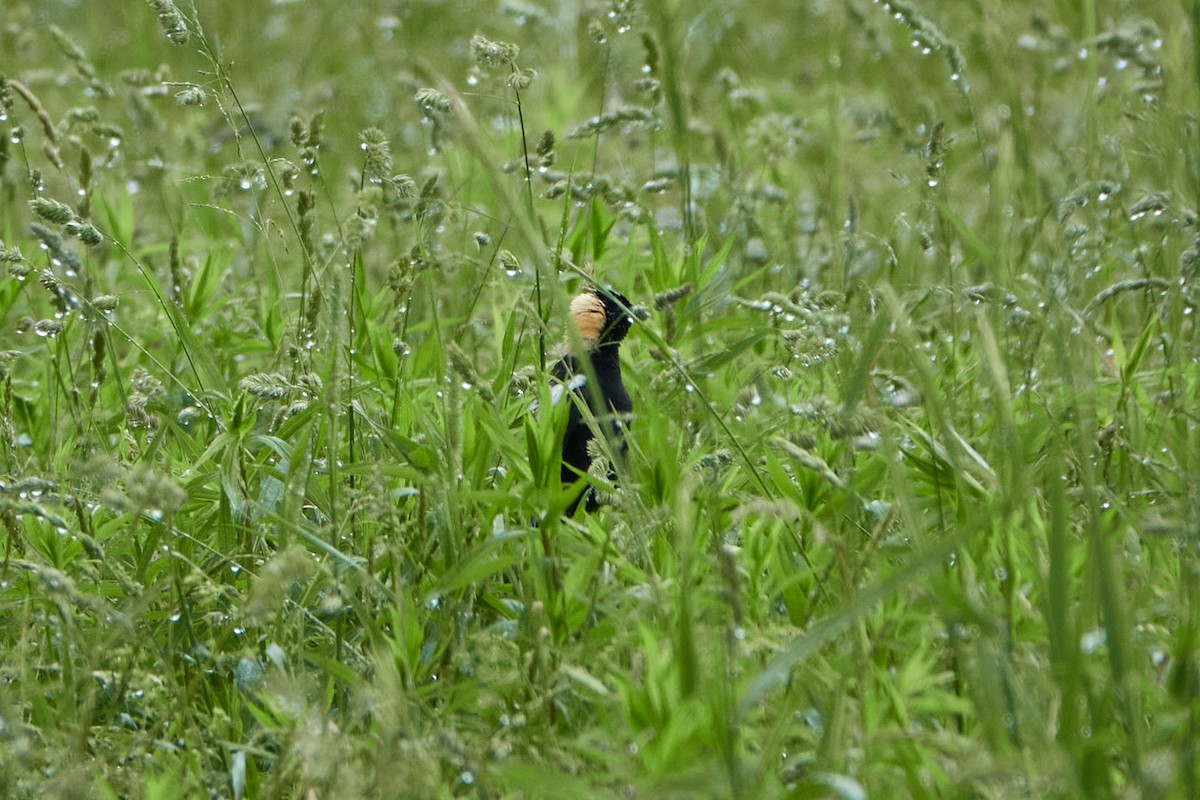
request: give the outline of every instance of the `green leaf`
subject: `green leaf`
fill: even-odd
[[[743,714],[762,702],[770,691],[786,684],[795,665],[817,653],[820,649],[846,632],[852,624],[874,609],[879,603],[907,588],[931,570],[944,563],[957,546],[959,536],[950,536],[930,546],[885,579],[856,594],[836,612],[815,623],[808,631],[795,638],[785,650],[773,658],[764,669],[753,679],[741,698],[739,709]]]
[[[492,535],[473,547],[469,553],[442,576],[432,594],[449,594],[511,568],[522,560],[522,555],[505,547],[510,543],[524,539],[528,534],[527,530]]]

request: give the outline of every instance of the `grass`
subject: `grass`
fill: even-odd
[[[244,4],[17,3],[0,11],[0,261],[0,523],[0,795],[7,797],[274,797],[1195,798],[1200,679],[1198,283],[1197,6],[1174,3],[704,3]],[[635,410],[628,464],[597,514],[559,519],[572,496],[557,485],[561,416],[537,414],[571,294],[595,279],[646,307],[622,352]]]

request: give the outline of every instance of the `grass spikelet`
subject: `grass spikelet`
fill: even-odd
[[[363,166],[363,173],[366,180],[377,184],[389,175],[392,165],[392,158],[389,143],[385,134],[377,128],[369,128],[359,132],[360,147],[364,153]]]
[[[267,399],[281,399],[296,389],[289,379],[281,373],[261,373],[245,376],[239,381],[238,388],[256,397]]]
[[[244,610],[248,622],[257,625],[264,625],[284,610],[290,588],[309,577],[314,572],[314,562],[305,549],[297,545],[291,545],[271,558],[263,567],[250,588]]]
[[[690,283],[686,283],[678,287],[656,294],[653,301],[655,309],[661,311],[676,304],[693,293],[693,285]]]
[[[651,129],[657,129],[661,123],[655,111],[649,108],[630,106],[595,116],[577,126],[568,133],[567,139],[578,139],[595,137],[623,126],[635,125]]]
[[[945,151],[944,132],[944,122],[939,120],[933,127],[926,145],[925,154],[926,185],[931,188],[937,187],[940,183],[944,164]]]
[[[1097,308],[1109,300],[1123,293],[1139,290],[1156,290],[1160,292],[1166,292],[1172,287],[1172,283],[1164,279],[1153,277],[1146,277],[1121,281],[1107,287],[1091,299],[1080,312],[1082,317],[1087,318],[1091,316]]]
[[[95,226],[83,220],[74,220],[64,224],[64,232],[68,235],[78,239],[84,244],[88,246],[95,246],[99,244],[103,241],[103,236]]]
[[[0,71],[0,111],[5,119],[11,119],[13,114],[15,105],[10,88],[9,80],[5,74]]]
[[[490,40],[480,34],[475,34],[470,41],[471,52],[476,62],[485,67],[513,67],[521,49],[515,44]]]
[[[74,220],[76,215],[68,205],[52,199],[43,197],[38,197],[29,201],[30,209],[43,219],[56,224],[63,225]]]
[[[169,0],[147,0],[149,6],[156,12],[160,26],[170,42],[176,45],[186,45],[190,37],[185,18],[174,3]]]
[[[316,194],[308,190],[301,190],[297,195],[296,201],[299,235],[302,246],[305,252],[311,254],[315,253],[314,236],[316,229]]]
[[[53,259],[64,265],[65,269],[70,273],[79,274],[83,268],[80,260],[73,250],[68,249],[62,239],[56,231],[39,223],[30,223],[30,230],[42,243]]]
[[[65,165],[58,150],[58,134],[53,121],[35,94],[21,82],[15,79],[9,79],[8,84],[26,103],[34,113],[40,124],[46,140],[44,146],[47,156],[57,168],[64,169]],[[23,140],[24,132],[22,127],[18,126],[11,129],[9,135],[12,140]],[[39,185],[39,181],[31,175],[31,182],[35,187]]]
[[[63,326],[61,322],[57,320],[47,319],[36,320],[33,326],[34,331],[39,337],[53,338],[62,332]]]
[[[89,60],[85,52],[69,35],[56,25],[50,24],[47,29],[58,46],[90,89],[102,96],[108,98],[114,95],[112,88],[100,79],[95,67]]]
[[[36,214],[46,220],[62,226],[67,235],[80,240],[86,245],[95,246],[103,241],[103,236],[92,224],[78,217],[72,209],[64,203],[48,198],[38,197],[29,201],[30,209]],[[61,240],[56,247],[49,240],[44,238],[43,241],[49,250],[61,249]]]
[[[445,113],[451,111],[451,104],[449,99],[440,91],[433,88],[424,87],[417,90],[413,99],[419,107],[428,112],[436,112]]]
[[[506,79],[507,85],[511,88],[518,91],[522,91],[529,88],[533,83],[537,75],[536,70],[529,68],[515,68]]]
[[[395,197],[406,200],[416,195],[418,188],[416,182],[411,176],[402,174],[397,174],[388,179],[387,186]]]
[[[105,495],[106,501],[116,507],[130,511],[147,512],[152,518],[158,518],[179,508],[187,498],[187,492],[166,475],[147,464],[141,462],[125,477],[123,494],[110,489]]]
[[[184,107],[203,107],[207,100],[207,94],[201,85],[189,84],[175,94],[174,101],[177,106]]]
[[[553,166],[557,158],[555,150],[555,136],[553,130],[546,130],[542,135],[535,150],[538,160],[538,165],[540,169],[545,170]]]
[[[475,365],[458,343],[449,341],[446,346],[446,355],[451,369],[457,376],[463,385],[464,390],[468,388],[478,392],[483,399],[490,402],[494,399],[490,389],[480,376]]]
[[[17,246],[6,247],[0,241],[0,265],[5,266],[10,277],[19,280],[23,280],[28,277],[33,268],[31,264],[26,260]]]

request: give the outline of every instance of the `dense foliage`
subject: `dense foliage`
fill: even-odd
[[[0,789],[2,797],[1196,798],[1200,708],[1200,333],[1198,5],[1163,0],[1061,3],[829,0],[203,3],[7,0],[0,12]],[[606,504],[566,521],[557,454],[564,410],[547,402],[546,370],[562,345],[569,296],[596,281],[642,305],[621,357],[636,411],[618,483],[593,469]]]

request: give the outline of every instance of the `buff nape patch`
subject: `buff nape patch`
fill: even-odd
[[[596,344],[600,338],[607,321],[607,315],[604,304],[599,296],[591,292],[583,292],[575,297],[571,302],[569,309],[570,316],[577,328],[582,339],[590,347]]]

